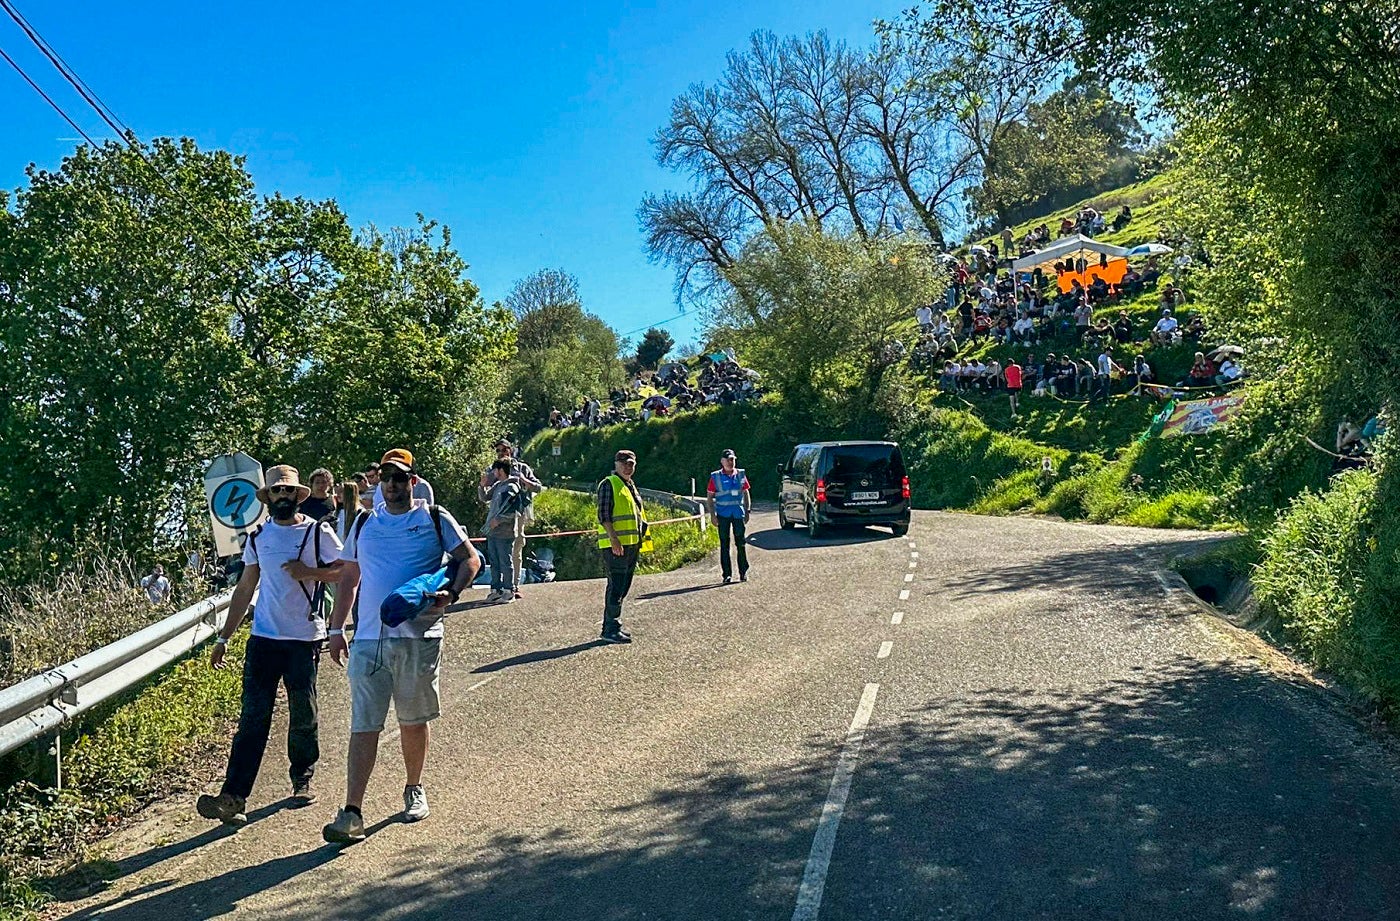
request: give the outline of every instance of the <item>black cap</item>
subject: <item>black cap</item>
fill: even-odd
[[[724,449],[720,455],[722,459],[731,459],[736,457],[735,452],[731,449]]]

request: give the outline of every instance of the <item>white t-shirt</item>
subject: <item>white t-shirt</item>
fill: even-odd
[[[434,504],[434,495],[432,487],[426,479],[419,477],[418,482],[412,486],[412,499],[417,500],[421,499],[428,505]],[[384,504],[384,500],[381,485],[376,485],[372,504],[376,508]]]
[[[1156,331],[1166,333],[1174,332],[1178,327],[1178,322],[1173,316],[1164,316],[1158,320],[1155,326]]]
[[[150,603],[158,605],[164,603],[168,600],[171,589],[171,584],[165,576],[148,575],[142,578],[140,582],[142,588],[146,590]]]
[[[273,639],[305,641],[317,641],[326,637],[326,626],[320,610],[313,610],[311,600],[319,586],[314,582],[297,582],[282,567],[286,563],[298,558],[308,567],[317,567],[317,536],[310,532],[313,526],[320,527],[319,544],[320,565],[326,565],[340,558],[341,542],[328,524],[318,524],[308,516],[298,515],[297,524],[283,526],[269,519],[245,542],[242,560],[245,565],[259,565],[260,582],[251,631],[253,635]]]
[[[915,314],[916,322],[922,325],[927,325],[933,323],[933,313],[931,309],[926,306],[922,306],[917,309]]]
[[[448,511],[442,510],[440,515],[442,539],[440,543],[426,502],[415,499],[409,511],[398,515],[390,513],[385,505],[376,506],[356,536],[353,528],[340,555],[342,560],[358,562],[360,569],[359,600],[355,640],[387,638],[432,638],[444,635],[442,618],[425,614],[392,628],[384,628],[379,617],[381,605],[387,596],[413,578],[433,572],[444,565],[444,552],[450,552],[466,540],[466,533]]]

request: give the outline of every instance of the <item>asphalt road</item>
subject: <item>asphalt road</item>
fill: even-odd
[[[284,743],[274,734],[247,827],[234,833],[195,817],[191,800],[159,805],[111,841],[111,886],[61,908],[75,918],[451,919],[1017,919],[1400,918],[1400,773],[1388,748],[1307,677],[1269,665],[1254,643],[1165,590],[1154,570],[1170,555],[1206,535],[919,513],[906,539],[875,530],[813,543],[760,512],[751,529],[752,581],[722,588],[716,561],[637,580],[624,622],[637,639],[630,647],[596,646],[601,583],[531,586],[524,602],[452,615],[442,680],[444,704],[425,781],[433,813],[425,823],[402,825],[397,739],[387,734],[365,809],[371,837],[342,851],[319,840],[341,794],[348,718],[344,675],[327,661],[322,667],[322,803],[304,810],[286,810]]]

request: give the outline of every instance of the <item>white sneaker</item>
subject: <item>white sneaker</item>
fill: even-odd
[[[365,840],[365,830],[362,817],[342,808],[337,813],[335,820],[323,828],[323,837],[326,842],[347,844]],[[425,801],[423,810],[427,810]]]
[[[422,785],[406,786],[403,794],[405,807],[402,815],[405,822],[417,822],[429,816],[430,812],[425,792]]]

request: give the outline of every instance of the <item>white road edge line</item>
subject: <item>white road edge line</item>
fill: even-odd
[[[879,683],[867,683],[846,738],[821,815],[798,894],[792,921],[815,921],[818,915],[838,829],[850,790],[854,771],[879,688]]]
[[[478,689],[494,680],[500,676],[492,675],[477,682],[469,687],[465,693],[469,693]]]
[[[888,657],[892,651],[893,643],[892,641],[883,641],[877,653],[877,659],[883,659]]]
[[[909,570],[913,570],[917,568],[918,564],[916,561],[912,560],[909,563]]]
[[[919,553],[917,552],[911,552],[910,555],[911,559],[918,559],[919,557]]]
[[[904,575],[904,580],[906,583],[911,582],[915,579],[912,573],[908,573]]]
[[[901,611],[892,613],[891,625],[901,625],[904,616],[904,612]]]
[[[905,601],[909,600],[910,595],[910,591],[908,589],[900,590],[899,597],[899,601]]]

